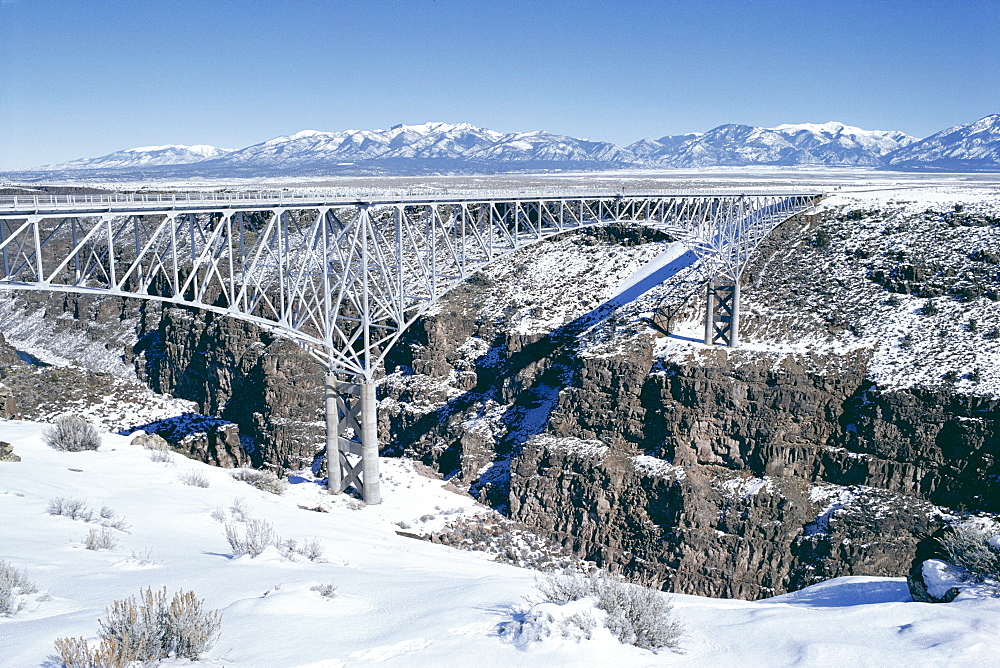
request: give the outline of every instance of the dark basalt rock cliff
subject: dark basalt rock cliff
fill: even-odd
[[[17,301],[4,303],[2,311],[10,323],[37,317],[38,337],[67,359],[79,358],[79,366],[63,367],[31,366],[21,361],[13,348],[0,340],[0,378],[9,388],[10,399],[29,419],[64,411],[69,399],[89,404],[116,393],[115,376],[132,367],[139,380],[155,391],[196,402],[200,413],[234,423],[221,431],[215,429],[190,431],[193,438],[180,443],[189,433],[169,434],[172,446],[213,463],[226,466],[255,464],[296,469],[312,461],[322,441],[322,367],[295,345],[246,323],[191,309],[165,306],[159,302],[41,292],[17,294]],[[57,347],[67,340],[77,347],[69,351]],[[148,426],[122,423],[121,429]]]
[[[883,390],[870,380],[871,347],[857,346],[826,353],[781,353],[700,349],[686,357],[657,359],[651,335],[632,336],[613,354],[581,355],[572,324],[545,335],[512,335],[477,322],[475,295],[451,299],[407,341],[409,356],[384,383],[384,422],[395,449],[420,458],[465,484],[482,499],[507,509],[513,519],[547,534],[589,560],[662,581],[674,591],[753,598],[772,595],[841,575],[904,575],[918,543],[942,527],[941,505],[964,511],[997,512],[1000,500],[989,488],[1000,473],[1000,402],[959,392],[942,383]],[[838,278],[815,279],[815,260],[844,254],[834,244],[849,237],[836,226],[853,217],[819,220],[811,251],[789,262],[791,305],[813,315],[790,322],[793,328],[821,327],[834,334],[857,327],[869,313],[855,305],[838,307],[839,290],[864,303],[879,304],[881,284],[859,270],[863,290]],[[960,237],[952,219],[936,216],[947,244],[933,251],[943,256]],[[750,315],[750,327],[766,336],[788,322],[763,322]],[[918,228],[921,244],[933,238],[930,213],[924,213]],[[471,337],[483,343],[474,357],[463,351]],[[850,261],[869,260],[871,253],[850,250]],[[759,281],[766,257],[747,273]],[[672,466],[649,467],[650,455]],[[966,255],[953,255],[948,261],[967,262]],[[884,264],[889,254],[870,261]]]
[[[941,518],[933,503],[993,511],[997,501],[986,492],[1000,444],[1000,406],[992,401],[913,389],[881,394],[864,378],[870,351],[862,348],[845,355],[786,355],[704,350],[692,359],[674,362],[653,359],[651,338],[636,339],[634,347],[619,356],[575,357],[555,342],[531,342],[550,356],[517,365],[513,378],[505,375],[524,342],[499,336],[489,364],[461,372],[463,392],[451,397],[438,385],[437,409],[411,414],[397,407],[415,398],[398,389],[405,377],[389,377],[384,418],[397,438],[390,443],[468,484],[486,500],[508,506],[511,517],[603,565],[663,581],[666,587],[680,592],[748,598],[769,596],[842,575],[904,575],[918,541],[940,528]],[[450,337],[445,321],[454,316],[440,314],[423,331],[413,364],[415,369],[458,362],[454,347],[468,333]],[[570,381],[557,394],[538,436],[516,429],[525,407],[543,396],[555,370]],[[470,424],[491,405],[504,407],[489,438]],[[419,393],[420,375],[407,387]],[[673,466],[650,467],[657,459]],[[492,466],[510,474],[494,476]]]
[[[1000,412],[994,403],[975,423],[981,427],[967,430],[969,405],[953,399],[932,405],[905,391],[871,398],[862,406],[857,394],[871,392],[864,380],[865,352],[856,353],[836,376],[809,372],[797,360],[751,359],[737,365],[721,350],[708,352],[694,364],[669,364],[652,373],[642,373],[637,357],[585,359],[581,378],[593,380],[563,392],[548,427],[554,437],[529,440],[511,466],[510,503],[512,518],[554,534],[597,562],[660,578],[675,591],[749,598],[768,596],[840,575],[902,575],[919,540],[936,530],[942,521],[930,501],[992,510],[994,502],[986,492],[989,478],[967,474],[1000,453]],[[610,446],[602,455],[576,453],[570,433]],[[642,465],[644,451],[673,463],[674,467],[651,471]],[[894,406],[921,403],[924,412],[898,413]],[[919,434],[900,442],[900,429]]]
[[[139,343],[133,348],[132,357],[140,377],[155,391],[174,395],[197,402],[202,413],[221,417],[239,425],[241,435],[250,438],[254,463],[274,467],[299,468],[313,460],[323,439],[321,429],[323,368],[294,344],[272,335],[244,322],[181,308],[166,308],[157,317],[141,319]]]

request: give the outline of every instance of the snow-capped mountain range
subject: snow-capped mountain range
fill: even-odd
[[[800,165],[804,164],[866,166],[882,166],[884,155],[918,140],[899,131],[869,131],[835,122],[822,124],[785,124],[770,129],[734,124],[720,126],[706,133],[664,137],[658,140],[643,140],[628,148],[634,152],[663,166],[676,167],[737,166],[756,164],[779,165]]]
[[[787,124],[766,128],[728,123],[706,132],[643,139],[626,147],[540,131],[504,133],[464,123],[433,122],[416,125],[397,125],[386,130],[304,131],[235,150],[203,146],[170,145],[129,149],[103,156],[41,167],[38,171],[71,173],[79,171],[127,174],[142,170],[166,176],[274,176],[279,175],[414,174],[434,172],[500,172],[549,169],[682,168],[761,165],[780,166],[805,165],[972,171],[1000,171],[1000,113],[969,124],[955,126],[921,141],[898,131],[865,130],[838,122]]]
[[[163,146],[149,146],[122,150],[96,158],[83,158],[63,163],[45,166],[39,169],[47,171],[59,171],[83,169],[126,169],[189,164],[217,158],[233,151],[206,145],[165,145]]]
[[[888,156],[887,163],[891,169],[920,169],[940,171],[1000,171],[1000,114],[993,114],[975,122],[952,127],[937,133],[921,141],[905,147]]]

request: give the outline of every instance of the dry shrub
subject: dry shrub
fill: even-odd
[[[47,513],[51,515],[62,516],[75,520],[79,520],[88,523],[97,523],[107,528],[119,530],[125,533],[129,532],[130,526],[124,518],[117,515],[114,509],[104,505],[97,514],[89,508],[83,500],[63,497],[54,497],[48,504]]]
[[[606,626],[624,643],[651,650],[676,647],[682,632],[680,624],[672,618],[672,603],[659,591],[618,580],[606,574],[599,573],[591,576],[575,575],[562,575],[550,576],[540,581],[537,586],[543,601],[562,604],[588,597],[594,598],[596,607],[607,613]]]
[[[67,415],[56,418],[54,425],[43,433],[43,438],[47,445],[58,450],[74,452],[88,450],[97,450],[101,443],[101,436],[95,427],[82,417]]]
[[[271,524],[263,520],[249,519],[244,526],[244,533],[239,532],[239,526],[227,523],[225,527],[225,533],[235,558],[248,555],[252,558],[259,556],[269,546],[274,545],[281,540],[276,535]]]
[[[221,613],[217,611],[203,611],[203,600],[196,598],[193,592],[178,592],[168,601],[166,587],[155,593],[150,587],[141,593],[141,601],[137,602],[134,598],[116,601],[105,612],[106,620],[100,622],[100,645],[92,650],[83,638],[59,638],[54,645],[63,664],[69,668],[116,668],[126,666],[133,662],[150,663],[173,657],[195,661],[215,643],[221,626]]]
[[[316,562],[321,561],[324,551],[322,546],[317,539],[309,539],[305,540],[300,544],[294,539],[283,540],[279,538],[276,538],[275,546],[286,559],[294,560],[296,556],[301,556],[310,561]]]
[[[287,483],[272,472],[268,471],[242,468],[234,470],[230,475],[237,480],[246,482],[260,490],[279,495],[283,493],[287,487]]]
[[[14,615],[24,607],[26,597],[38,591],[37,586],[27,578],[26,571],[19,571],[6,561],[0,561],[0,615]]]
[[[63,497],[57,497],[50,500],[47,510],[49,515],[64,516],[74,520],[81,520],[85,522],[90,522],[94,519],[94,515],[83,500]]]
[[[127,668],[127,661],[119,656],[117,648],[103,642],[96,648],[90,648],[85,638],[79,637],[77,638],[58,638],[55,642],[55,648],[63,668]]]
[[[179,475],[179,481],[186,485],[202,488],[208,488],[210,484],[206,476],[201,472],[193,470],[190,470]]]
[[[331,599],[335,598],[337,594],[338,585],[332,582],[330,583],[320,584],[310,587],[311,591],[315,591],[321,596],[325,598]]]
[[[942,536],[939,540],[947,553],[949,562],[964,569],[974,578],[980,581],[987,579],[1000,580],[1000,549],[990,541],[997,535],[974,526],[964,525],[955,525],[950,532]]]
[[[84,540],[85,549],[91,550],[112,549],[117,546],[117,541],[111,532],[107,527],[103,527],[99,530],[92,527]]]
[[[174,460],[174,456],[170,450],[150,449],[149,460],[155,463],[172,463]]]

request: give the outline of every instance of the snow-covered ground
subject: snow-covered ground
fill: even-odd
[[[399,524],[490,512],[446,488],[442,481],[419,474],[407,460],[385,460],[385,503],[365,508],[349,497],[327,497],[315,482],[293,475],[287,493],[278,497],[232,479],[227,471],[175,456],[171,462],[155,462],[127,437],[105,434],[99,451],[72,453],[55,451],[42,444],[43,424],[0,420],[0,439],[11,443],[21,462],[0,462],[0,559],[25,572],[41,588],[14,617],[0,617],[0,666],[54,666],[53,640],[70,635],[95,639],[105,607],[147,587],[191,590],[222,614],[222,636],[200,663],[207,666],[435,666],[471,664],[486,666],[792,666],[998,666],[1000,598],[970,598],[939,605],[910,602],[905,583],[900,578],[842,578],[758,603],[675,595],[675,615],[685,628],[678,651],[654,653],[618,644],[606,633],[578,642],[557,637],[522,645],[507,640],[499,629],[527,609],[524,597],[531,594],[538,573],[492,562],[484,556],[398,535]],[[285,559],[273,547],[256,558],[234,558],[223,532],[223,521],[236,522],[241,511],[271,523],[282,538],[319,541],[323,560]],[[111,530],[117,545],[105,550],[86,550],[82,539],[95,524],[47,513],[49,502],[58,497],[82,500],[96,512],[106,505],[127,522],[127,531]],[[207,479],[208,487],[187,486],[180,479],[194,471]],[[336,596],[327,599],[311,588],[335,583]]]
[[[822,191],[921,187],[942,185],[998,187],[1000,175],[993,173],[941,173],[893,172],[862,168],[748,166],[744,167],[713,167],[693,169],[627,169],[598,172],[558,172],[530,174],[312,177],[149,179],[141,181],[130,179],[46,179],[46,184],[128,190],[200,190],[207,189],[258,190],[281,189],[339,194],[374,194],[392,192],[409,192],[415,194],[505,192],[616,193],[626,186],[626,192],[727,190],[782,192]]]

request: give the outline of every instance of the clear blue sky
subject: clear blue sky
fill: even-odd
[[[466,122],[503,131],[543,130],[625,144],[641,138],[704,130],[729,122],[759,125],[836,120],[869,129],[897,129],[922,137],[949,126],[1000,112],[1000,0],[721,0],[598,2],[463,0],[364,1],[310,0],[0,0],[0,169],[23,168],[144,145],[205,143],[234,149],[301,130],[373,129],[429,121]]]

